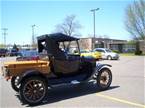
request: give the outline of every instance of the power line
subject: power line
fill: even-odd
[[[6,37],[8,33],[7,32],[8,28],[2,28],[3,33],[2,34],[3,37],[2,37],[4,40],[4,45],[6,49]]]

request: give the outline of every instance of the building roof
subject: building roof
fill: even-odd
[[[116,39],[106,38],[95,38],[96,40],[108,40],[121,41],[126,41],[127,43],[127,40]],[[88,37],[84,38],[79,38],[82,39],[95,39],[93,38],[95,37]]]

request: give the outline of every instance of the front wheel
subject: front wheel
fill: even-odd
[[[22,82],[20,88],[20,96],[22,100],[23,103],[31,105],[36,105],[42,102],[46,96],[47,95],[48,87],[46,81],[45,82],[44,78],[38,77],[30,77],[28,78],[23,81]]]
[[[112,60],[112,58],[109,54],[109,56],[107,56],[107,60]]]
[[[104,69],[103,69],[98,73],[97,80],[97,84],[99,88],[99,89],[104,90],[109,88],[111,84],[112,80],[112,74],[110,69],[106,68]]]

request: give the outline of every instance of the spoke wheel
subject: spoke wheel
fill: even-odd
[[[97,77],[97,84],[99,87],[99,88],[103,90],[104,89],[108,89],[111,84],[112,80],[112,75],[111,71],[107,68],[103,69],[99,72],[99,73]]]
[[[20,88],[20,95],[23,102],[31,105],[35,105],[41,103],[45,97],[47,93],[47,89],[48,90],[46,82],[40,77],[33,77],[29,78],[22,82],[22,84]]]
[[[14,91],[15,90],[17,92],[19,92],[20,84],[18,84],[19,78],[20,77],[12,77],[11,81],[11,85]]]

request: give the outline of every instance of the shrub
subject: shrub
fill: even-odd
[[[138,50],[140,51],[135,51],[135,55],[141,55],[142,53],[142,51]]]
[[[117,50],[111,50],[116,53],[121,53]]]

